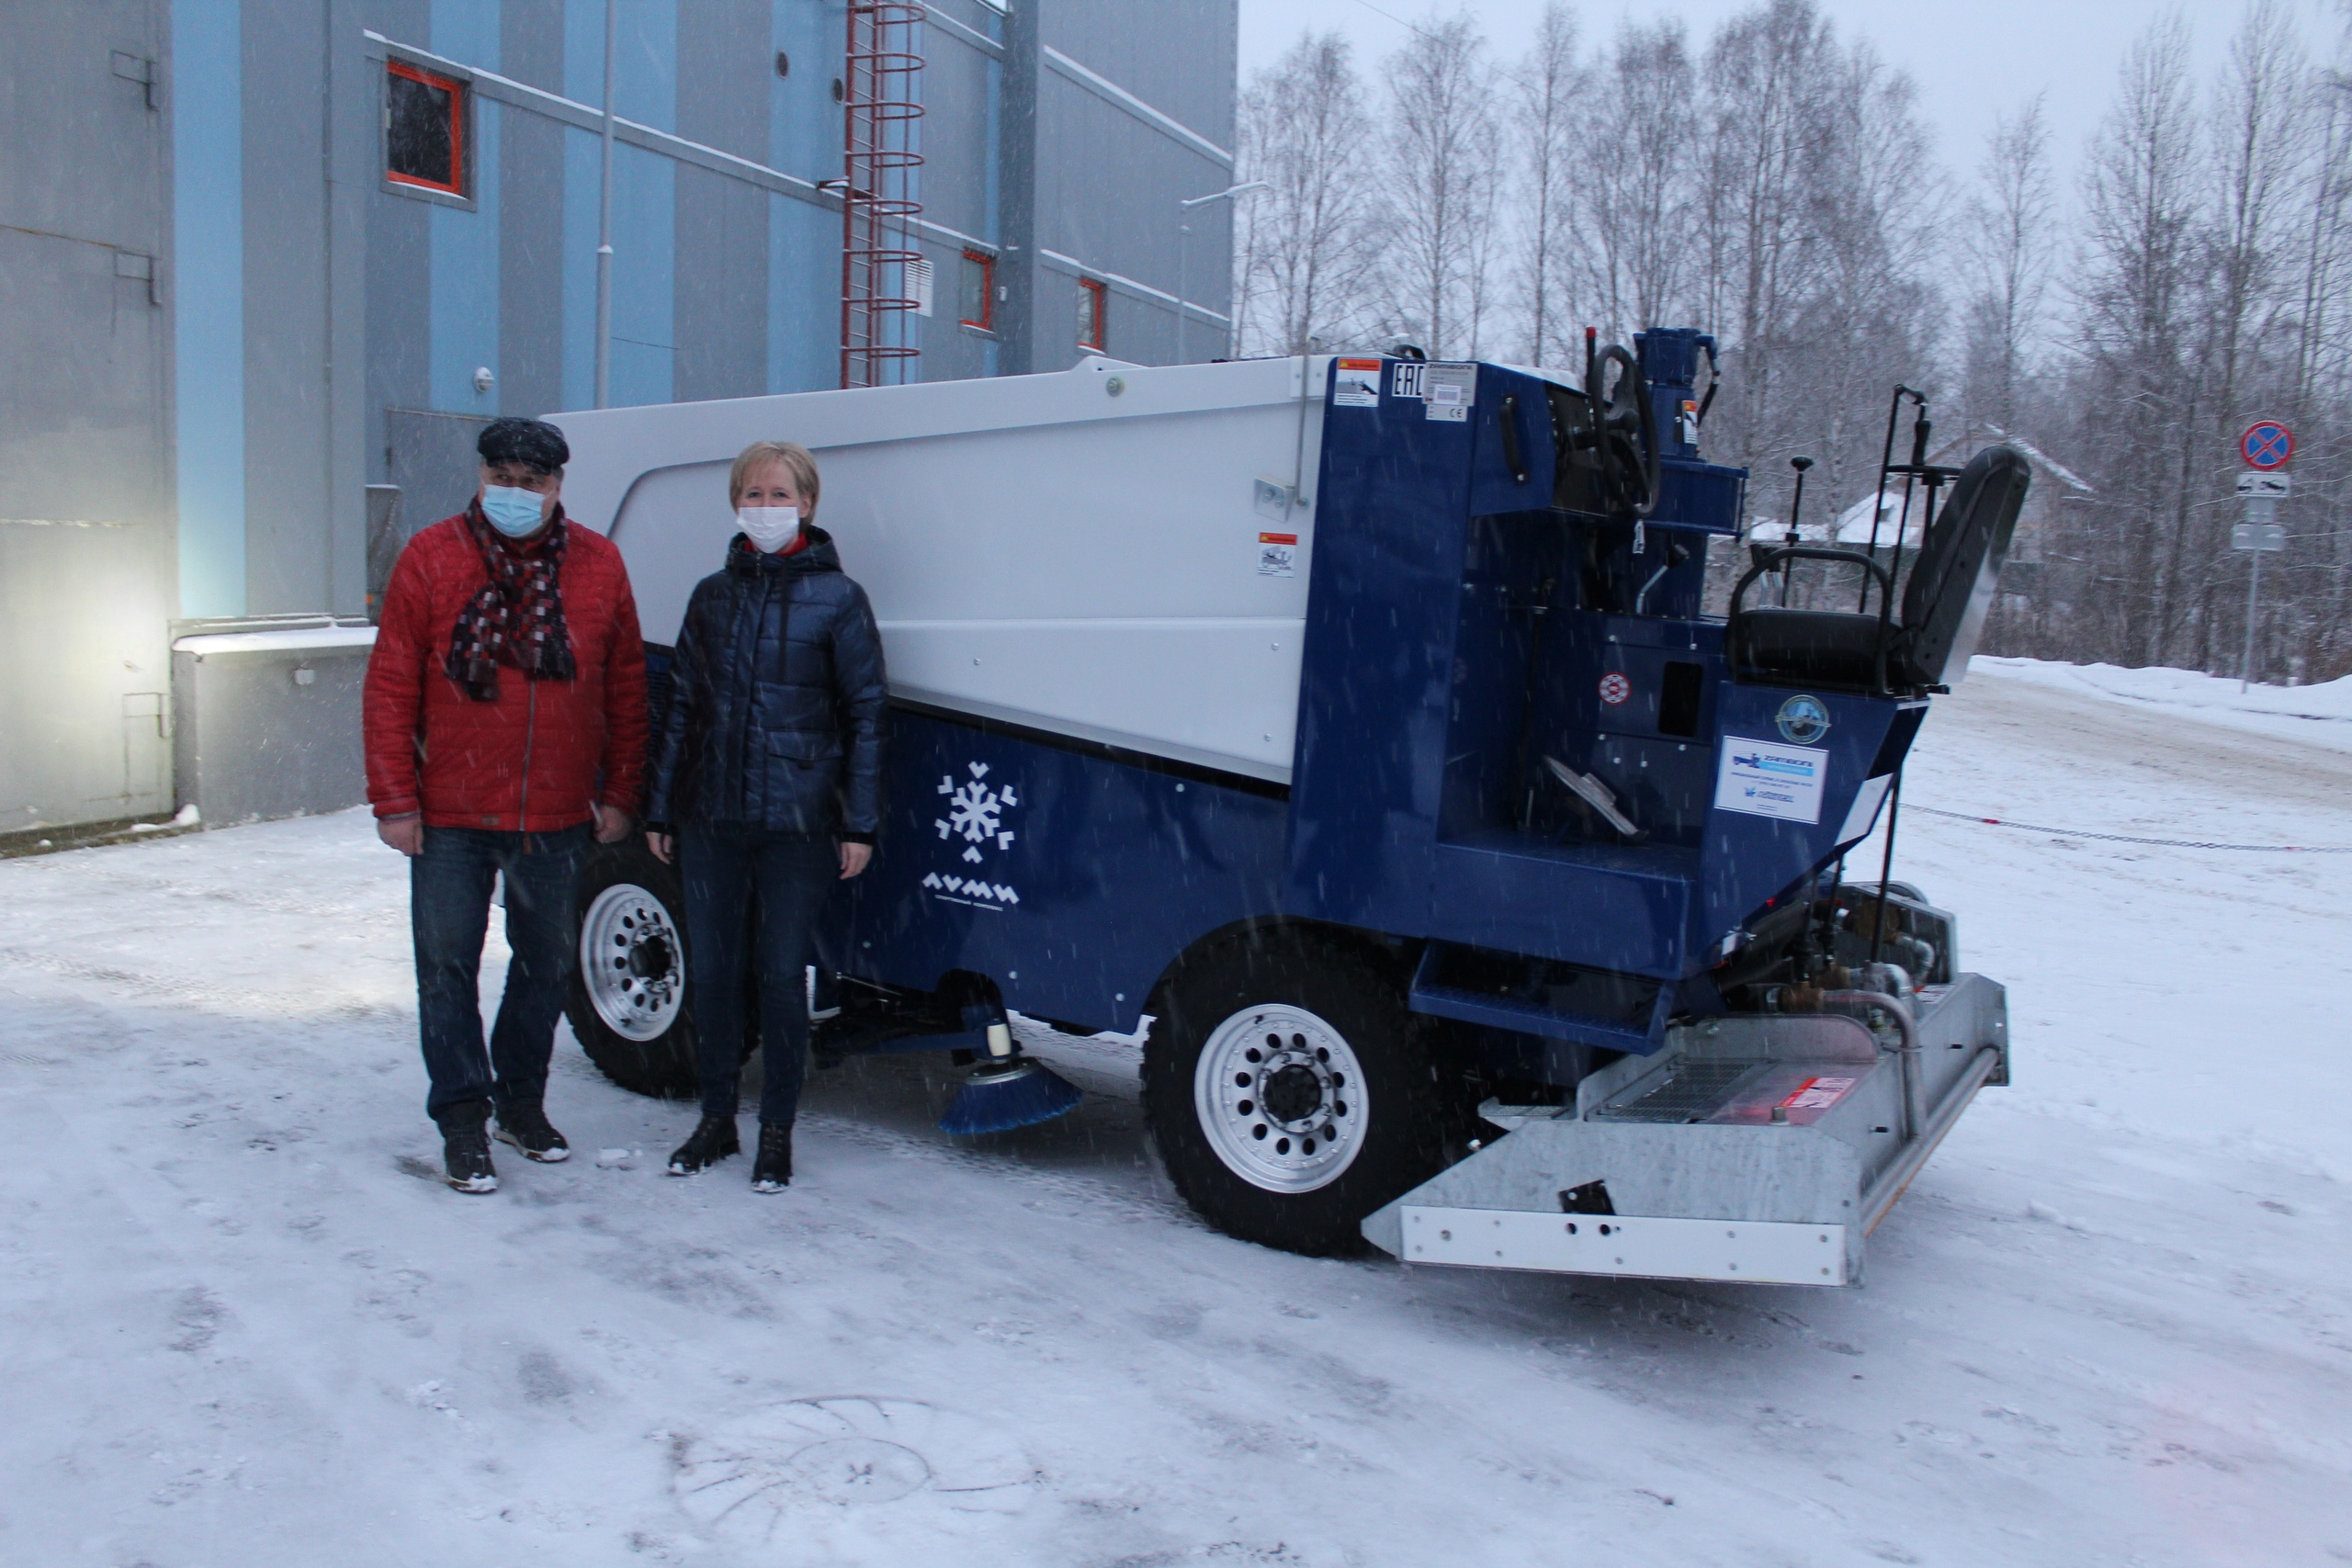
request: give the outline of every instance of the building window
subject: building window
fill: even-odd
[[[995,257],[985,253],[968,249],[962,252],[961,288],[961,321],[963,325],[982,330],[993,330],[994,276]]]
[[[463,197],[465,164],[465,88],[462,84],[399,61],[388,62],[386,113],[386,174],[390,181]]]
[[[1078,299],[1079,318],[1078,344],[1080,347],[1099,352],[1104,350],[1106,340],[1107,284],[1098,280],[1080,279]]]

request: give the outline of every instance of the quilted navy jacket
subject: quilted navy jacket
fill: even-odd
[[[696,584],[673,650],[673,689],[656,756],[647,813],[648,824],[667,829],[687,822],[737,824],[871,841],[879,826],[887,704],[884,659],[875,618],[864,590],[843,573],[830,536],[810,525],[808,547],[791,555],[758,553],[741,534],[731,543],[724,569]]]

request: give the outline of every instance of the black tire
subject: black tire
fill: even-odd
[[[1153,993],[1143,1072],[1145,1114],[1170,1180],[1186,1201],[1209,1223],[1232,1236],[1297,1253],[1336,1257],[1363,1251],[1362,1220],[1445,1167],[1464,1092],[1459,1075],[1447,1069],[1434,1048],[1437,1032],[1409,1010],[1396,966],[1340,938],[1277,926],[1216,940],[1188,953]],[[1332,1063],[1350,1056],[1355,1071],[1332,1073]],[[1212,1096],[1210,1125],[1201,1111],[1203,1096]],[[1327,1027],[1336,1044],[1317,1034],[1315,1022]],[[1318,1171],[1315,1158],[1342,1162]],[[1213,1062],[1227,1064],[1211,1082]]]
[[[594,846],[585,860],[575,891],[575,949],[578,958],[566,1010],[573,1032],[590,1060],[612,1081],[637,1093],[671,1100],[691,1099],[697,1093],[693,1014],[684,982],[683,891],[677,870],[655,858],[639,835],[617,844]],[[600,985],[591,976],[592,964],[617,975],[635,965],[628,978],[674,986],[675,1006],[651,1010],[665,1016],[658,1032],[642,1035],[642,1022],[624,1031],[605,1012],[617,1011],[615,980]],[[628,905],[640,903],[658,912],[659,929],[630,919]],[[609,894],[615,902],[599,908]]]

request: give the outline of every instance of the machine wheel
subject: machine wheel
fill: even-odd
[[[1143,1071],[1146,1115],[1172,1183],[1195,1211],[1228,1235],[1291,1251],[1326,1256],[1351,1253],[1364,1246],[1358,1227],[1365,1215],[1442,1169],[1457,1093],[1430,1052],[1429,1032],[1409,1010],[1396,976],[1341,942],[1279,929],[1222,940],[1187,955],[1154,994]]]
[[[667,1099],[691,1098],[696,1091],[693,1022],[686,992],[682,886],[677,871],[654,857],[640,837],[593,849],[576,888],[578,959],[567,1010],[573,1032],[591,1061],[613,1081],[635,1092]]]

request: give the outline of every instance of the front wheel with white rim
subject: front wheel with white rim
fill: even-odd
[[[1427,1024],[1408,1010],[1397,975],[1344,941],[1278,928],[1224,938],[1188,953],[1155,993],[1144,1067],[1146,1113],[1171,1180],[1189,1203],[1216,1227],[1242,1239],[1315,1256],[1361,1249],[1360,1224],[1368,1213],[1434,1174],[1446,1163],[1446,1137],[1464,1089],[1434,1059]]]
[[[590,1061],[615,1082],[636,1092],[662,1098],[690,1098],[696,1090],[693,1023],[687,996],[681,886],[677,872],[653,856],[639,839],[595,848],[585,860],[575,892],[578,920],[576,965],[566,1015]]]

